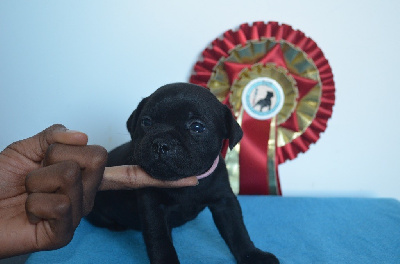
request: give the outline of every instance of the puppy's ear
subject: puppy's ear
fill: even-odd
[[[225,118],[226,134],[226,138],[229,139],[229,148],[232,149],[241,139],[243,135],[243,132],[240,126],[236,121],[230,109],[225,105],[224,104],[225,112]]]
[[[127,126],[128,131],[131,133],[136,129],[137,122],[143,107],[145,104],[148,98],[144,98],[139,104],[138,106],[133,112],[128,119],[126,124]]]

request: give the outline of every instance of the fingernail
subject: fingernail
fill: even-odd
[[[83,132],[75,130],[70,130],[68,129],[64,132],[69,133],[83,133]]]

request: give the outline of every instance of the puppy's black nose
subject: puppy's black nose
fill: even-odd
[[[155,140],[152,146],[154,153],[161,154],[167,154],[170,150],[170,149],[169,145],[164,142],[157,140]]]

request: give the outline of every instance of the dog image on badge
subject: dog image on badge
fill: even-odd
[[[193,84],[181,83],[164,85],[148,97],[142,100],[127,121],[127,127],[131,137],[130,141],[110,151],[107,166],[128,165],[138,165],[154,178],[168,181],[196,175],[199,180],[198,186],[178,188],[146,188],[134,190],[123,190],[101,191],[97,194],[92,212],[86,218],[94,225],[115,230],[133,229],[142,231],[150,263],[174,264],[179,262],[171,237],[171,229],[194,219],[203,210],[208,207],[212,214],[216,227],[238,263],[258,264],[275,264],[280,262],[274,255],[256,248],[250,238],[244,224],[240,205],[230,186],[226,166],[221,153],[223,141],[227,139],[231,149],[241,140],[243,133],[228,107],[224,105],[207,89]]]
[[[268,108],[268,110],[271,110],[271,98],[275,97],[274,96],[274,93],[269,91],[268,90],[264,98],[258,100],[253,106],[254,107],[259,106],[260,108],[259,112],[263,112],[264,107],[265,108]]]

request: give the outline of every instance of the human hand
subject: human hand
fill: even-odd
[[[87,135],[80,132],[68,130],[63,125],[54,125],[30,138],[13,143],[0,153],[0,258],[42,250],[46,250],[59,248],[69,243],[81,218],[89,213],[92,207],[95,195],[100,185],[100,190],[111,190],[140,188],[148,186],[170,188],[198,185],[197,177],[191,177],[175,181],[162,181],[152,178],[138,166],[130,165],[104,168],[107,156],[105,149],[99,146],[87,146]]]
[[[64,126],[54,125],[32,137],[12,144],[0,153],[0,258],[42,250],[49,250],[61,247],[69,243],[81,218],[89,213],[92,207],[95,195],[101,181],[107,157],[107,153],[105,149],[99,146],[87,146],[87,137],[84,133],[67,130]]]

